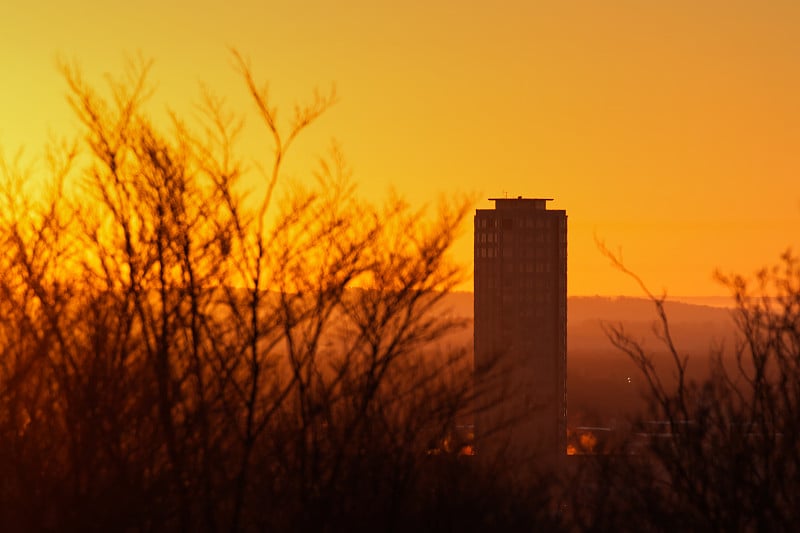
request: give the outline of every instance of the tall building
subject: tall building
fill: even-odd
[[[565,210],[548,210],[545,203],[552,199],[518,198],[493,198],[495,209],[477,209],[474,220],[474,350],[478,404],[475,419],[475,437],[478,454],[508,453],[529,458],[552,458],[564,455],[566,448],[566,394],[567,218]]]

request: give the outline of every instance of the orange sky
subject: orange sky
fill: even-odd
[[[297,144],[286,173],[302,179],[333,136],[341,143],[365,197],[378,200],[391,186],[417,204],[463,191],[485,198],[502,194],[553,197],[551,207],[567,209],[569,217],[569,294],[638,294],[636,285],[609,267],[593,245],[593,234],[622,249],[627,263],[655,288],[676,295],[725,294],[710,275],[715,268],[746,273],[774,260],[786,247],[798,244],[800,201],[800,3],[793,1],[534,1],[409,0],[399,3],[360,0],[230,1],[36,1],[9,0],[0,15],[0,144],[7,155],[23,145],[32,157],[50,134],[72,135],[75,123],[64,100],[65,87],[54,66],[57,55],[80,62],[90,80],[121,71],[124,54],[139,51],[156,60],[153,75],[158,91],[150,106],[156,115],[168,104],[179,112],[190,112],[202,80],[240,111],[250,111],[244,88],[232,67],[227,46],[235,46],[252,61],[257,78],[271,81],[276,103],[289,110],[294,101],[335,81],[341,101]],[[255,119],[249,121],[242,148],[256,157],[264,139]],[[471,265],[471,224],[456,249],[459,260]]]

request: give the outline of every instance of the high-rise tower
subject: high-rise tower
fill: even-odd
[[[564,455],[566,446],[566,352],[567,218],[565,210],[548,210],[545,203],[551,199],[518,198],[493,198],[495,209],[477,209],[474,220],[474,336],[476,383],[479,399],[475,420],[475,435],[478,454],[490,455],[494,452],[510,452],[520,455],[549,458]]]

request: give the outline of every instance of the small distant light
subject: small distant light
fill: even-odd
[[[631,377],[627,377],[626,379],[627,383],[631,384],[630,383],[632,382]]]

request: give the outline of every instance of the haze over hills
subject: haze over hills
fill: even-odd
[[[671,358],[654,332],[657,317],[653,303],[644,298],[623,297],[576,296],[568,298],[567,347],[567,385],[569,426],[583,425],[610,426],[622,423],[645,407],[642,401],[642,385],[638,371],[626,355],[612,345],[604,330],[604,326],[620,325],[632,338],[642,343],[653,355],[656,366],[663,370],[664,377],[668,382],[672,375]],[[734,338],[734,326],[730,308],[667,300],[665,307],[673,340],[679,351],[689,356],[688,379],[698,379],[708,374],[710,355],[719,348],[732,347]],[[468,319],[469,327],[448,337],[447,343],[472,346],[473,293],[457,292],[448,295],[442,306],[454,315]],[[724,303],[727,299],[719,298],[717,302]]]
[[[605,320],[645,320],[647,313],[655,318],[653,304],[645,298],[622,296],[611,297],[605,296],[569,296],[568,301],[568,321],[581,320],[588,318],[599,318]],[[678,322],[701,319],[717,320],[729,314],[729,310],[733,305],[731,298],[722,296],[692,296],[688,297],[668,297],[666,303],[667,312]],[[459,291],[447,295],[446,305],[459,315],[472,318],[473,312],[473,292]]]

